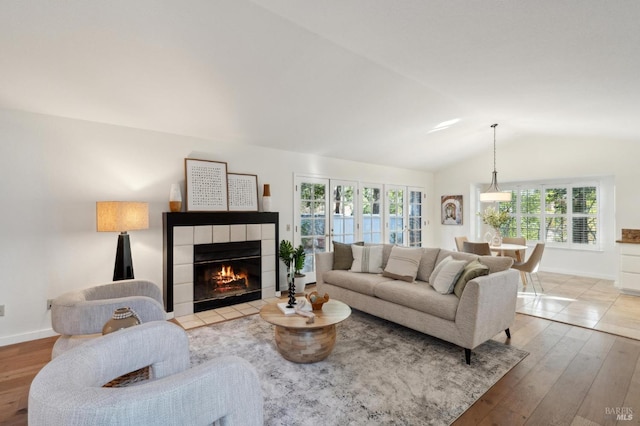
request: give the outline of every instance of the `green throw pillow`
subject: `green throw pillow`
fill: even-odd
[[[348,270],[351,268],[353,261],[353,256],[352,251],[351,244],[347,244],[333,241],[333,249],[334,253],[333,262],[333,270]],[[352,244],[363,246],[365,242],[357,242]]]
[[[489,267],[481,263],[477,260],[474,260],[467,265],[464,269],[462,273],[455,284],[453,292],[459,298],[460,298],[467,283],[467,282],[480,276],[489,275]]]

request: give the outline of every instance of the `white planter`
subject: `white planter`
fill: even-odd
[[[305,281],[306,276],[302,276],[300,277],[296,277],[294,281],[295,287],[295,294],[304,293],[306,284]]]

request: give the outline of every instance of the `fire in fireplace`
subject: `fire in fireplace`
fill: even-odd
[[[261,299],[261,241],[248,241],[240,242],[199,245],[194,246],[194,312],[200,312],[206,310]]]

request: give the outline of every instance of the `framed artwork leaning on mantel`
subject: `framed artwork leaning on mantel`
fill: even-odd
[[[227,169],[227,163],[223,162],[185,158],[185,174],[187,198],[186,211],[228,211],[229,207],[228,200]]]
[[[228,186],[229,211],[258,211],[258,198],[257,175],[251,174],[229,173],[227,174]]]

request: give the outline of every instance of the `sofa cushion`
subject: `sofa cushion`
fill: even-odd
[[[342,242],[333,241],[333,250],[334,254],[333,259],[333,270],[348,270],[351,268],[353,261],[353,255],[352,251],[351,244],[341,243]],[[361,246],[365,243],[361,242],[352,243]]]
[[[490,274],[510,269],[514,262],[514,259],[508,256],[480,256],[478,260],[483,264],[489,267],[489,272]]]
[[[391,250],[389,259],[386,266],[383,271],[382,275],[386,277],[409,282],[413,282],[415,280],[419,265],[423,252],[421,248],[411,248],[398,246],[394,246]]]
[[[450,257],[448,257],[440,264],[444,264],[441,268],[437,268],[437,273],[431,275],[435,275],[430,282],[433,288],[438,292],[442,294],[449,294],[453,292],[455,284],[462,273],[465,267],[469,263],[465,260],[454,260]]]
[[[352,245],[352,250],[354,259],[350,270],[353,272],[378,273],[382,273],[382,261],[383,245],[378,245],[364,246]]]
[[[448,320],[454,321],[458,305],[459,299],[453,294],[444,295],[437,292],[427,283],[419,281],[409,284],[405,282],[395,280],[393,281],[382,282],[375,286],[375,296],[381,299],[404,306]]]
[[[453,290],[455,295],[459,298],[461,297],[463,291],[466,286],[467,282],[477,277],[489,274],[489,267],[483,264],[478,260],[475,260],[466,265],[462,273],[456,282]]]
[[[422,281],[429,281],[429,278],[435,267],[437,258],[440,251],[439,248],[422,248],[423,253],[420,262],[416,278]]]
[[[375,296],[374,288],[380,283],[389,281],[389,279],[378,274],[373,274],[355,273],[348,271],[337,270],[339,271],[328,271],[323,274],[323,280],[326,284],[330,284],[370,296]]]

